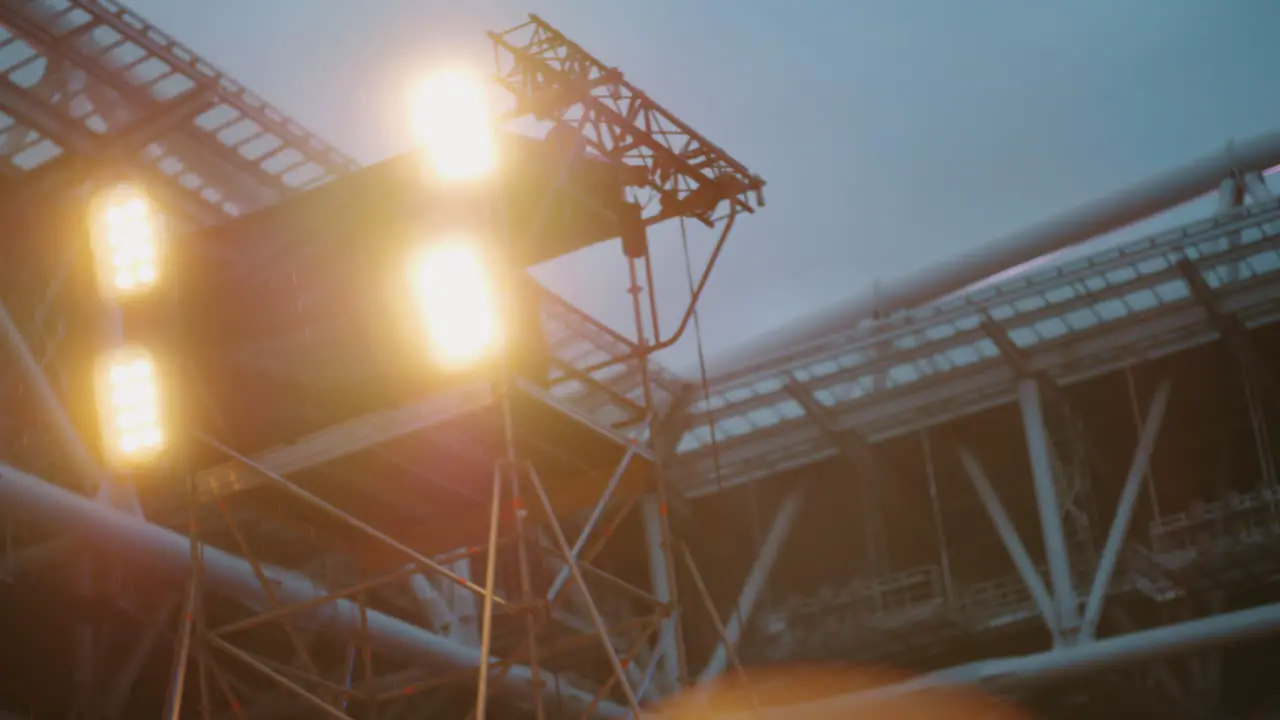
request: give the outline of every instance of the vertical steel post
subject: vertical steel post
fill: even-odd
[[[520,490],[520,480],[515,430],[509,401],[511,377],[508,370],[507,389],[503,394],[502,410],[506,456],[506,472],[510,485],[520,587],[522,608],[528,654],[533,699],[536,720],[543,720],[545,713],[543,704],[541,670],[539,664],[539,658],[537,638],[538,628],[528,606],[533,600],[533,595],[524,522],[525,511],[522,505]],[[491,531],[490,543],[492,547],[496,546],[497,538]],[[491,593],[495,590],[490,586]]]
[[[498,529],[500,521],[500,508],[502,489],[502,483],[505,461],[495,462],[492,487],[492,495],[485,575],[485,587],[480,632],[480,654],[478,672],[477,695],[475,717],[479,720],[486,720],[489,671],[492,631],[493,600],[496,575]]]
[[[922,449],[925,459],[927,479],[935,528],[937,536],[939,555],[945,594],[948,602],[954,598],[953,584],[950,563],[949,551],[937,488],[936,473],[932,444],[927,429],[922,429],[921,433]]]
[[[1079,626],[1078,606],[1060,508],[1057,486],[1043,414],[1039,386],[1035,379],[1027,378],[1020,381],[1018,387],[1019,403],[1032,472],[1035,492],[1051,581],[1055,612],[1059,628],[1065,632]]]
[[[682,629],[678,621],[679,598],[678,594],[674,542],[668,514],[668,491],[663,465],[666,458],[654,457],[653,462],[657,508],[657,526],[665,569],[666,599],[668,616],[664,621],[665,626],[662,636],[673,654],[674,673],[677,686],[685,684],[688,677]],[[648,416],[648,437],[653,438],[656,430],[655,407],[649,363],[649,341],[643,318],[644,311],[640,296],[643,291],[639,283],[636,258],[628,258],[630,293],[632,297],[633,318],[636,332],[637,360],[643,394],[643,407]],[[656,325],[656,308],[652,302],[650,310]],[[649,287],[649,292],[652,300],[653,287]]]
[[[181,615],[179,619],[179,629],[175,643],[175,648],[169,692],[163,716],[167,720],[180,720],[189,657],[191,650],[195,612],[199,597],[199,586],[196,568],[192,567]]]
[[[646,542],[652,593],[657,600],[671,606],[671,600],[667,556],[663,549],[663,536],[661,528],[662,510],[660,501],[656,495],[646,495],[639,501]],[[678,688],[680,677],[674,612],[663,619],[657,638],[656,654],[659,658],[657,676],[661,680],[657,690],[670,692]]]

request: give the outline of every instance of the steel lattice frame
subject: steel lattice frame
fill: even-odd
[[[29,512],[31,522],[71,528],[78,538],[114,538],[178,575],[195,566],[185,596],[166,598],[154,613],[161,622],[181,606],[174,699],[181,697],[188,652],[198,660],[197,701],[246,717],[245,692],[280,686],[285,694],[255,702],[254,716],[304,707],[342,718],[373,697],[414,709],[459,699],[440,687],[474,680],[487,655],[469,644],[454,612],[470,592],[520,622],[510,652],[487,680],[548,713],[539,667],[554,668],[553,645],[535,638],[541,627],[575,622],[555,612],[572,580],[592,622],[563,644],[596,643],[612,668],[595,678],[576,678],[559,692],[576,710],[617,715],[664,672],[667,693],[692,677],[680,639],[680,612],[696,605],[675,595],[674,567],[682,558],[719,639],[700,680],[710,680],[737,660],[736,648],[752,627],[802,633],[800,614],[823,618],[812,632],[835,644],[906,641],[944,616],[952,632],[970,633],[1019,618],[1043,624],[1064,648],[1036,656],[962,666],[922,682],[986,682],[1090,672],[1104,660],[1132,662],[1277,630],[1274,605],[1106,639],[1094,639],[1104,599],[1133,591],[1165,603],[1186,593],[1169,575],[1203,560],[1205,529],[1253,539],[1253,549],[1274,547],[1275,469],[1263,462],[1264,486],[1243,495],[1153,519],[1150,546],[1125,542],[1129,514],[1151,447],[1140,442],[1108,537],[1089,528],[1087,445],[1065,413],[1069,442],[1059,442],[1061,386],[1225,338],[1261,397],[1274,393],[1246,331],[1273,323],[1280,304],[1280,210],[1256,167],[1242,166],[1224,181],[1223,196],[1252,202],[1201,222],[1064,265],[1025,274],[846,332],[715,380],[712,397],[698,401],[682,382],[647,360],[647,351],[666,342],[637,316],[637,340],[614,333],[547,292],[541,312],[558,365],[550,391],[516,383],[504,392],[479,384],[369,415],[249,457],[222,446],[231,459],[194,475],[191,492],[204,511],[165,520],[191,533],[189,538],[111,508],[131,508],[117,492],[78,497],[6,465],[0,469],[0,498]],[[326,182],[356,165],[128,10],[106,0],[12,1],[0,8],[1,147],[15,202],[80,189],[102,163],[121,167],[153,186],[168,209],[193,227],[216,223]],[[806,496],[803,482],[787,494],[732,612],[722,620],[691,557],[666,528],[661,478],[667,475],[690,498],[837,458],[871,473],[878,444],[1016,399],[1024,421],[1046,545],[1080,554],[1072,533],[1099,536],[1084,565],[1063,562],[1052,549],[1040,568],[1015,532],[977,453],[958,447],[965,471],[1019,573],[957,592],[946,564],[878,576],[802,608],[754,612]],[[553,548],[517,530],[530,507],[493,500],[495,542],[428,557],[372,526],[353,525],[398,559],[378,572],[318,561],[294,571],[271,566],[258,554],[292,533],[236,509],[242,492],[270,485],[348,526],[353,519],[286,478],[446,424],[474,409],[504,405],[513,396],[532,399],[595,431],[615,447],[618,464],[573,543],[548,508],[542,514]],[[518,110],[581,132],[589,149],[634,168],[632,198],[648,223],[683,216],[728,230],[736,214],[757,208],[762,181],[544,21],[537,17],[493,38],[502,82],[521,102]],[[37,294],[6,298],[27,353],[19,386],[42,402],[66,390],[57,377],[57,272],[50,272]],[[590,564],[634,506],[651,519],[652,591],[632,586]],[[501,596],[461,571],[468,559],[497,551],[516,538],[520,589]],[[546,499],[536,464],[515,454],[498,462],[493,485],[536,509]],[[73,452],[52,474],[64,484],[108,486],[63,424],[46,423]],[[659,497],[615,496],[620,477],[642,461],[657,468]],[[30,548],[12,568],[35,568],[75,550],[73,540]],[[1153,392],[1138,425],[1157,435],[1168,386]],[[620,594],[648,609],[613,617],[595,603]],[[267,626],[279,626],[284,658],[250,638]],[[50,441],[21,429],[26,458],[47,453]],[[241,557],[199,541],[215,530],[229,535]],[[105,694],[118,708],[130,673],[122,671]],[[835,615],[870,604],[878,614],[834,622]],[[267,686],[227,670],[228,660],[250,667]],[[443,661],[457,671],[425,677],[423,666]],[[215,595],[239,597],[252,611],[207,600]],[[713,464],[707,423],[724,439]],[[552,570],[537,574],[527,556],[545,556]],[[1168,667],[1157,664],[1150,676],[1168,685]],[[94,684],[78,665],[78,689]]]
[[[653,461],[653,443],[669,448],[668,431],[648,427],[660,409],[688,401],[683,385],[647,362],[646,339],[625,340],[550,293],[542,293],[542,316],[555,363],[550,391],[517,382],[497,391],[483,384],[347,423],[250,458],[205,437],[231,460],[192,476],[190,520],[162,517],[190,535],[183,551],[176,536],[110,509],[137,507],[137,499],[98,469],[58,407],[56,393],[45,393],[41,412],[62,420],[59,441],[73,448],[74,464],[61,478],[84,485],[100,499],[88,505],[66,498],[97,532],[130,532],[163,567],[192,566],[182,606],[168,714],[176,718],[188,689],[195,687],[202,716],[219,707],[235,716],[272,711],[270,698],[246,709],[245,696],[262,690],[253,678],[265,678],[285,691],[285,708],[304,705],[335,718],[390,702],[424,697],[423,691],[475,677],[475,669],[425,677],[421,665],[480,669],[479,716],[484,717],[488,683],[531,698],[540,718],[548,682],[538,668],[556,648],[540,636],[547,623],[574,623],[555,607],[564,599],[583,604],[612,672],[595,695],[555,676],[557,702],[587,713],[617,715],[610,688],[636,712],[661,659],[675,682],[684,664],[679,649],[650,654],[647,639],[663,625],[679,635],[673,581],[661,600],[589,564],[638,499],[613,497],[619,482],[632,464]],[[189,226],[207,225],[268,205],[353,169],[356,165],[130,12],[111,3],[14,3],[2,20],[12,34],[0,47],[15,50],[14,73],[39,65],[33,89],[13,81],[1,104],[13,115],[8,139],[24,136],[17,149],[45,148],[44,157],[15,153],[15,166],[40,179],[23,183],[25,192],[71,192],[95,176],[89,165],[111,165],[146,182],[167,210]],[[513,443],[495,468],[489,543],[430,558],[318,498],[282,476],[344,458],[485,406],[507,408],[514,394],[549,408],[616,444],[620,460],[575,543],[569,542],[533,463]],[[370,576],[365,567],[307,567],[303,573],[271,565],[261,554],[264,541],[281,536],[268,525],[253,523],[237,506],[244,493],[262,484],[286,489],[295,500],[353,529],[400,558],[401,565]],[[670,188],[688,206],[683,184],[715,185],[738,207],[752,209],[736,196],[763,184],[703,140],[700,149],[686,145],[681,177]],[[527,637],[512,657],[528,656],[528,667],[506,662],[486,673],[494,623],[489,620],[492,608],[523,619]],[[479,619],[480,649],[457,640],[471,631],[440,602],[443,593],[472,593],[486,605]],[[651,608],[611,629],[593,599],[601,584]],[[499,545],[516,544],[521,590],[502,598],[495,584]],[[427,604],[430,632],[397,616],[404,608],[395,598],[373,596],[406,584]],[[541,525],[550,529],[554,547],[527,547],[521,489],[532,490]],[[19,565],[33,569],[76,550],[70,538],[26,550]],[[277,625],[294,658],[276,657],[244,632]],[[320,627],[337,632],[345,682],[325,678],[334,648],[310,637]],[[93,704],[98,677],[82,653],[76,699],[82,709]],[[653,163],[622,153],[649,187],[664,188],[669,175]],[[487,554],[485,583],[469,580],[459,564]],[[665,500],[660,503],[668,580],[674,580],[675,547],[665,526]],[[530,577],[529,555],[549,555],[555,573]],[[718,201],[702,209],[668,210],[666,217],[691,215],[710,225],[720,222],[709,213]],[[230,537],[242,560],[205,541],[211,531]],[[254,611],[248,616],[213,599],[236,596]],[[723,166],[740,170],[748,185],[729,187]],[[45,387],[40,369],[25,364],[25,383]],[[35,479],[8,467],[5,480],[20,486]],[[647,131],[614,119],[616,128],[640,139]],[[93,628],[84,626],[79,641],[91,656]],[[630,662],[637,651],[649,657],[640,675]],[[10,338],[20,355],[29,347],[19,331]],[[680,122],[654,106],[647,116]],[[198,667],[198,680],[186,681],[187,666]],[[703,188],[700,203],[717,196]],[[35,493],[52,489],[36,480]],[[230,672],[229,664],[255,672]]]

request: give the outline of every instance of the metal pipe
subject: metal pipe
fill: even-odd
[[[162,601],[136,642],[133,649],[114,678],[102,702],[102,716],[108,720],[116,720],[120,717],[132,691],[135,682],[140,674],[156,643],[178,605],[180,598],[176,595],[170,595]]]
[[[190,551],[188,538],[127,515],[70,492],[10,466],[0,463],[0,504],[32,522],[58,528],[92,542],[111,545],[126,551],[127,555],[179,576],[189,571]],[[480,667],[480,651],[379,612],[368,612],[368,638],[376,649],[403,660],[468,670]],[[261,608],[266,606],[266,598],[247,560],[211,547],[205,549],[203,579],[208,589]],[[356,604],[346,600],[338,600],[306,616],[308,620],[353,639],[359,638],[360,620]],[[277,595],[283,603],[301,602],[329,592],[300,574],[276,568],[267,568]],[[531,673],[527,666],[515,666],[497,684],[507,693],[532,696]],[[561,693],[566,706],[580,711],[589,705],[593,694],[576,687],[564,686]],[[595,709],[598,717],[618,717],[626,711],[615,703],[602,703]]]
[[[200,587],[195,574],[197,568],[192,568],[182,613],[179,619],[180,624],[178,635],[176,639],[169,693],[163,715],[166,720],[178,720],[181,716],[186,684],[188,664],[193,640],[195,611],[199,600]]]
[[[776,716],[766,712],[766,717],[840,717],[844,713],[865,709],[875,702],[934,688],[967,684],[1025,685],[1039,683],[1056,682],[1168,656],[1224,646],[1236,642],[1263,638],[1280,633],[1280,602],[1259,607],[1131,633],[1029,655],[981,661],[953,667],[898,684],[783,708]]]
[[[615,491],[638,448],[638,443],[633,443],[619,462],[606,485],[605,489],[596,503],[571,550],[571,556],[574,562],[580,561],[583,549],[608,505],[612,500]],[[569,578],[570,571],[567,563],[557,575],[547,593],[547,603],[553,602]]]
[[[603,650],[612,667],[613,672],[631,709],[637,719],[641,715],[638,700],[627,679],[625,668],[611,643],[609,629],[593,599],[577,562],[572,555],[572,550],[556,517],[552,505],[536,470],[531,465],[528,469],[528,477],[532,488],[546,514],[547,524],[553,533],[557,545],[585,604],[599,638]],[[591,703],[597,702],[593,696]],[[594,709],[593,705],[589,704],[589,709]]]
[[[775,365],[792,353],[801,353],[834,335],[853,330],[864,321],[923,304],[965,288],[991,276],[1137,222],[1215,190],[1223,179],[1239,171],[1257,171],[1280,165],[1280,130],[1229,145],[1226,151],[1216,152],[1007,236],[992,240],[974,249],[891,282],[879,285],[812,317],[801,324],[758,338],[713,363],[715,380],[752,373],[757,368]]]
[[[1039,385],[1037,379],[1027,378],[1018,382],[1018,396],[1040,522],[1051,584],[1051,593],[1059,629],[1064,632],[1079,626],[1078,601],[1073,582],[1069,552],[1060,507],[1061,502],[1052,460],[1053,448],[1047,434]]]
[[[1140,491],[1142,482],[1147,473],[1152,452],[1164,419],[1171,389],[1171,382],[1167,377],[1158,387],[1148,411],[1131,464],[1104,547],[1086,605],[1080,632],[1081,638],[1092,639],[1100,622],[1104,603],[1124,544]]]
[[[1042,653],[980,661],[950,668],[891,685],[791,705],[763,707],[758,718],[747,712],[729,712],[714,715],[715,720],[786,720],[797,717],[860,717],[878,703],[936,689],[964,685],[1020,686],[1061,681],[1149,661],[1173,654],[1182,654],[1280,634],[1280,602],[1259,607],[1069,646],[1062,646]]]
[[[663,509],[657,495],[646,495],[640,500],[652,592],[653,596],[660,602],[671,606],[671,595],[669,583],[668,557],[663,548],[664,538],[661,526]],[[657,676],[660,692],[674,692],[679,686],[676,631],[674,613],[660,627],[654,653],[661,658]]]
[[[485,578],[481,625],[480,651],[475,716],[478,720],[487,720],[487,708],[490,653],[493,630],[493,600],[496,594],[495,586],[499,527],[501,517],[502,483],[504,472],[516,472],[508,463],[499,462],[494,465],[485,573]]]
[[[746,629],[755,607],[768,582],[782,547],[787,540],[806,495],[806,486],[802,484],[791,491],[784,500],[745,580],[725,632],[725,642],[718,643],[706,665],[698,676],[698,683],[705,683],[714,679],[726,669],[730,652],[734,652]]]
[[[78,480],[84,487],[94,490],[109,482],[108,476],[94,459],[72,423],[12,316],[4,304],[0,302],[0,331],[22,371],[45,416],[75,472]]]
[[[1061,639],[1058,616],[1055,612],[1050,593],[1011,520],[980,463],[966,446],[957,447],[960,460],[987,514],[998,534],[1018,573],[1046,623],[1055,643]]]

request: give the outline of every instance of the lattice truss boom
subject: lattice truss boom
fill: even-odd
[[[513,115],[556,121],[563,127],[578,128],[591,151],[630,167],[635,197],[649,223],[686,215],[710,225],[730,207],[748,213],[763,204],[763,180],[626,80],[620,71],[603,63],[534,14],[528,22],[501,33],[490,33],[499,69],[498,82],[517,99]]]

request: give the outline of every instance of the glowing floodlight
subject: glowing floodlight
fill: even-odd
[[[100,287],[104,297],[117,297],[141,294],[151,290],[158,281],[162,238],[162,221],[152,200],[141,190],[132,186],[123,185],[110,188],[96,196],[91,206],[90,231]]]
[[[502,324],[494,283],[482,252],[473,244],[460,239],[434,244],[419,252],[410,264],[410,282],[418,316],[423,324],[436,362],[447,367],[467,366],[490,356],[501,347],[503,337]]]
[[[164,447],[165,439],[162,423],[160,380],[154,360],[148,352],[139,348],[124,348],[111,351],[101,358],[97,366],[96,386],[100,426],[103,437],[103,449],[112,465],[133,464],[151,459]]]
[[[490,174],[497,165],[498,155],[492,110],[486,94],[486,87],[480,79],[464,72],[450,71],[430,77],[418,86],[412,100],[411,114],[415,139],[426,151],[438,177],[448,181],[462,181],[476,179]]]

